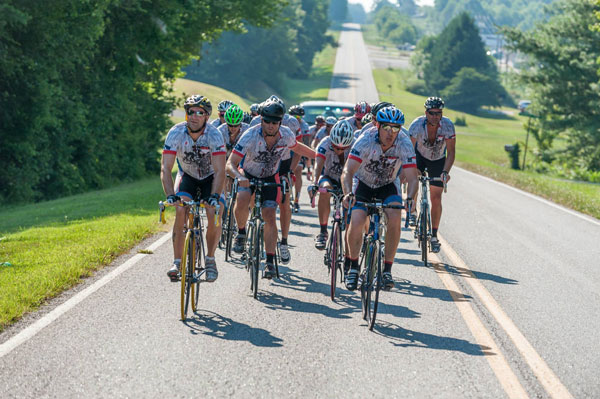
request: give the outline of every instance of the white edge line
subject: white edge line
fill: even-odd
[[[589,222],[600,226],[600,221],[594,218],[564,207],[546,199],[522,190],[501,182],[495,180],[486,176],[484,176],[457,166],[455,168],[459,169],[462,171],[480,178],[497,184],[528,197],[537,200],[550,206],[563,211],[567,213]]]
[[[468,272],[469,276],[464,278],[499,325],[506,333],[548,394],[553,398],[572,398],[571,394],[552,370],[546,363],[492,296],[457,253],[452,249],[447,241],[438,233],[438,237],[441,243],[444,252],[454,266],[462,268]]]
[[[27,341],[35,335],[92,294],[124,272],[128,270],[147,255],[142,253],[138,253],[111,272],[54,309],[49,313],[8,340],[0,345],[0,358],[6,355],[19,346]],[[158,239],[145,250],[154,251],[171,237],[171,233],[166,233]]]

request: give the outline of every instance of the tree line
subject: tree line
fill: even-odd
[[[170,122],[168,116],[176,100],[170,93],[171,85],[183,66],[201,51],[202,43],[214,40],[225,31],[243,32],[250,25],[269,26],[280,17],[285,5],[282,1],[255,0],[251,2],[191,0],[180,2],[165,0],[50,0],[42,3],[16,0],[4,0],[0,5],[0,198],[4,202],[26,202],[53,198],[135,179],[158,170],[161,135],[168,129]],[[250,54],[244,61],[247,65],[256,54]]]
[[[286,78],[307,78],[311,70],[314,56],[329,43],[333,43],[333,38],[325,34],[330,25],[329,15],[342,16],[342,21],[347,13],[346,1],[334,0],[330,5],[329,0],[289,0],[288,4],[271,27],[251,27],[245,32],[226,32],[219,39],[203,48],[201,57],[184,68],[187,78],[217,85],[245,96],[256,97],[255,87],[259,84],[266,83],[271,87],[281,87]]]

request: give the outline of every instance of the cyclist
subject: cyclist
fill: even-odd
[[[253,118],[259,115],[259,104],[255,103],[250,106],[250,114],[252,118]]]
[[[326,118],[321,115],[317,115],[315,119],[315,124],[311,126],[310,126],[308,134],[309,134],[308,143],[309,144],[305,143],[305,144],[310,145],[315,137],[317,132],[323,127],[325,126],[325,119]]]
[[[332,128],[335,124],[337,122],[337,118],[334,116],[328,116],[325,120],[325,126],[321,127],[317,132],[315,135],[311,144],[311,147],[316,148],[317,146],[323,138],[329,135]]]
[[[324,138],[319,144],[316,151],[317,153],[314,180],[312,185],[308,187],[309,193],[314,194],[319,187],[331,189],[336,188],[341,188],[340,179],[344,165],[349,154],[351,146],[354,141],[352,124],[347,120],[339,120],[331,130],[330,135]],[[320,232],[315,238],[315,247],[320,250],[325,249],[328,236],[328,223],[330,211],[330,203],[331,193],[324,192],[320,194],[318,202],[318,212],[320,227]]]
[[[268,182],[279,182],[278,170],[283,156],[286,150],[292,149],[300,155],[314,158],[314,151],[301,143],[297,143],[295,136],[289,128],[281,125],[285,110],[281,103],[276,101],[267,101],[261,105],[261,124],[247,130],[242,136],[235,147],[227,162],[227,172],[238,179],[239,190],[235,207],[234,213],[239,230],[234,245],[233,250],[238,253],[242,253],[245,245],[246,233],[245,227],[248,218],[251,193],[249,186],[249,179],[258,178]],[[270,279],[275,275],[274,264],[277,237],[276,214],[276,208],[280,199],[280,190],[267,186],[264,190],[263,216],[265,221],[264,239],[267,256],[264,277]],[[243,171],[237,170],[243,158]]]
[[[450,119],[443,116],[444,101],[438,97],[430,97],[424,102],[425,114],[417,118],[412,122],[408,131],[416,152],[417,168],[422,173],[426,167],[430,177],[440,177],[447,183],[450,178],[449,173],[455,159],[455,149],[456,137],[454,125]],[[430,241],[432,252],[439,252],[441,244],[437,238],[437,234],[442,212],[442,202],[443,182],[433,180],[430,185],[432,236]]]
[[[225,123],[219,126],[218,130],[222,135],[227,151],[227,156],[229,156],[233,148],[245,130],[247,130],[249,126],[247,123],[243,123],[244,112],[237,105],[233,104],[226,110],[224,117]]]
[[[353,290],[357,289],[359,270],[358,260],[367,214],[366,209],[355,202],[371,202],[375,200],[381,201],[385,204],[401,205],[402,199],[397,176],[401,165],[404,169],[409,183],[409,195],[413,196],[417,186],[417,178],[415,154],[409,138],[400,130],[404,122],[404,114],[393,105],[379,110],[376,117],[375,129],[368,130],[356,141],[352,147],[341,178],[344,195],[343,205],[351,208],[351,218],[347,234],[347,241],[349,251],[346,262],[350,264],[350,269],[346,277],[346,289]],[[401,209],[385,209],[388,221],[385,239],[385,257],[382,281],[384,289],[388,290],[394,287],[391,271],[394,258],[400,238],[401,226]],[[353,179],[356,174],[358,182],[355,190],[353,190]]]
[[[243,123],[248,124],[248,126],[252,119],[252,115],[246,112],[244,112],[243,121]]]
[[[212,121],[210,123],[213,127],[217,128],[225,122],[224,116],[227,109],[232,105],[233,105],[233,102],[229,100],[224,100],[220,102],[219,101],[218,108],[219,118]]]
[[[177,124],[171,128],[167,135],[162,155],[161,180],[168,203],[178,203],[182,200],[187,201],[192,199],[206,201],[211,206],[206,208],[207,222],[206,240],[207,244],[207,254],[205,259],[206,273],[206,280],[212,282],[217,279],[218,274],[214,255],[220,234],[220,227],[214,225],[215,207],[219,201],[224,202],[220,194],[223,188],[225,173],[225,147],[222,135],[213,127],[207,123],[212,110],[211,104],[208,98],[200,95],[193,95],[186,100],[184,104],[186,115],[186,121]],[[174,259],[172,268],[167,273],[171,281],[177,281],[179,276],[179,269],[185,238],[183,232],[187,211],[186,207],[177,207],[175,220],[173,228],[173,241]],[[174,184],[171,172],[176,160],[180,170]]]
[[[350,123],[354,131],[360,130],[363,126],[362,122],[362,118],[371,111],[371,107],[368,103],[364,101],[359,101],[361,102],[356,103],[354,110],[355,110],[354,116],[348,117],[347,119]]]
[[[383,101],[371,105],[370,110],[371,120],[366,123],[361,124],[364,126],[359,130],[354,131],[354,137],[357,138],[369,129],[374,128],[373,120],[374,120],[379,110],[385,107],[392,106],[393,104]]]
[[[309,140],[309,125],[304,121],[303,117],[305,114],[304,108],[300,105],[295,105],[289,108],[289,114],[294,117],[299,123],[300,128],[296,137],[298,141],[303,143],[306,145],[310,145]],[[295,213],[299,212],[299,199],[303,184],[302,177],[302,171],[307,163],[306,158],[302,157],[292,170],[294,175],[295,196],[293,205]]]

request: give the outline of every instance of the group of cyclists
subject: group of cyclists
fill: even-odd
[[[161,179],[168,203],[179,205],[184,201],[197,200],[205,202],[207,216],[205,277],[209,283],[219,278],[214,256],[221,233],[221,223],[215,223],[215,217],[222,218],[224,211],[216,215],[215,209],[225,209],[225,198],[233,187],[237,187],[235,206],[227,212],[233,212],[237,229],[232,251],[242,254],[245,249],[247,223],[256,179],[295,187],[295,196],[275,185],[262,188],[262,215],[264,219],[264,246],[266,257],[263,277],[269,279],[277,275],[274,267],[277,250],[281,264],[289,264],[291,257],[288,242],[292,213],[299,211],[299,197],[303,187],[302,173],[305,168],[309,195],[314,196],[319,191],[318,214],[320,229],[315,238],[315,248],[324,250],[327,242],[331,195],[326,189],[342,189],[343,205],[347,211],[348,225],[346,232],[344,269],[346,289],[357,290],[360,272],[358,261],[368,219],[365,203],[380,202],[387,205],[404,205],[411,225],[416,221],[416,210],[413,203],[418,191],[418,175],[427,169],[429,176],[442,178],[431,182],[431,210],[432,236],[430,242],[432,253],[441,250],[437,234],[442,212],[442,187],[449,179],[455,156],[455,129],[450,119],[443,116],[444,102],[440,97],[430,97],[424,102],[425,113],[414,120],[406,130],[404,113],[390,102],[379,102],[371,105],[363,101],[356,103],[353,116],[338,119],[334,116],[317,116],[312,127],[303,119],[305,112],[301,105],[294,105],[287,110],[283,101],[274,95],[259,104],[253,104],[248,114],[231,101],[225,100],[218,103],[218,117],[211,121],[212,107],[210,100],[202,95],[193,95],[184,101],[185,121],[174,125],[167,134],[162,155]],[[387,290],[393,288],[392,266],[400,239],[402,214],[400,209],[386,208],[387,225],[382,286]],[[184,241],[185,206],[177,206],[172,235],[174,260],[167,274],[171,281],[178,281]],[[407,183],[407,200],[403,203],[401,183]],[[176,161],[178,166],[175,181],[171,173]],[[279,209],[279,230],[277,226],[277,209]]]

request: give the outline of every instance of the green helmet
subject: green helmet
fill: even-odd
[[[244,115],[244,113],[241,108],[237,105],[234,104],[229,107],[225,113],[224,117],[225,121],[228,125],[238,125],[242,123]]]

